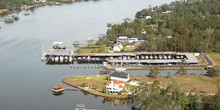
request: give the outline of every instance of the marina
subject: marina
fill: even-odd
[[[79,67],[77,66],[72,66],[76,63],[73,62],[84,62],[82,61],[89,63],[97,61],[98,62],[103,63],[103,66],[109,65],[116,66],[140,66],[157,65],[161,66],[162,65],[170,66],[177,65],[175,66],[190,65],[194,65],[192,66],[198,65],[198,61],[193,53],[187,53],[167,52],[145,52],[125,53],[73,53],[72,50],[56,50],[50,49],[46,52],[44,52],[44,56],[46,61],[51,63],[55,62],[60,63],[68,62],[73,65],[70,67]]]
[[[0,97],[1,95],[0,105],[2,110],[65,110],[74,110],[77,104],[85,104],[87,108],[93,108],[101,110],[129,110],[132,106],[132,100],[128,99],[119,100],[100,97],[95,96],[85,92],[77,91],[72,92],[65,89],[61,94],[54,94],[51,90],[52,86],[56,84],[62,84],[64,88],[68,85],[63,84],[61,80],[64,76],[75,75],[96,75],[97,72],[103,70],[100,68],[84,68],[71,69],[69,65],[74,64],[63,60],[63,65],[59,63],[50,65],[45,65],[46,61],[43,56],[42,58],[45,63],[40,62],[40,57],[45,55],[41,55],[42,48],[42,44],[45,44],[45,47],[51,47],[52,49],[51,42],[60,41],[66,44],[72,44],[74,40],[81,42],[91,36],[95,36],[101,33],[105,33],[107,29],[106,26],[106,21],[109,19],[114,22],[121,23],[125,17],[134,18],[136,12],[151,4],[154,6],[169,3],[174,0],[161,1],[149,0],[151,1],[141,0],[137,1],[129,0],[115,0],[107,1],[95,1],[81,2],[59,6],[47,6],[35,8],[28,10],[19,11],[19,20],[11,24],[5,24],[4,21],[7,16],[1,17],[0,26],[2,27],[0,37],[0,50],[2,59],[0,63],[0,86]],[[140,74],[145,75],[149,74],[149,70],[127,70],[126,72],[130,74]],[[187,70],[187,73],[205,74],[206,70]],[[178,70],[161,70],[161,75],[165,75],[169,72],[174,75]],[[27,12],[31,13],[28,17],[23,14]],[[107,17],[103,12],[109,12]],[[73,51],[77,48],[72,48],[69,50]],[[67,52],[65,52],[67,56],[71,55]],[[80,65],[84,64],[82,59]],[[45,52],[49,51],[45,48]],[[121,11],[118,11],[120,6]]]

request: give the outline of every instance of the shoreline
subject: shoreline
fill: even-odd
[[[128,67],[125,66],[121,68],[126,68],[126,70],[149,70],[153,67]],[[161,67],[157,65],[160,69],[161,70],[179,70],[181,66],[179,67]],[[184,67],[184,69],[189,70],[205,70],[205,68],[203,67]],[[119,67],[109,66],[103,66],[104,69],[109,70],[114,70]]]
[[[132,98],[128,96],[124,97],[111,96],[107,96],[110,94],[104,94],[106,93],[99,94],[95,93],[94,89],[92,92],[91,89],[85,89],[82,87],[81,87],[74,85],[68,83],[64,81],[65,77],[62,79],[62,81],[63,83],[67,85],[71,86],[80,90],[91,94],[96,96],[100,96],[106,98],[119,99],[128,99]],[[68,77],[70,76],[65,76]],[[98,92],[100,91],[95,91]],[[83,74],[82,76],[84,76]]]
[[[27,5],[19,7],[14,7],[12,10],[8,9],[0,9],[0,15],[4,15],[5,14],[6,15],[12,13],[17,10],[21,10],[33,8],[40,7],[48,5],[48,6],[51,5],[61,5],[69,3],[73,3],[77,1],[70,0],[66,0],[68,1],[64,1],[56,2],[49,1],[42,3],[35,3],[32,5]]]
[[[186,91],[186,95],[188,93],[194,93],[192,94],[200,93],[209,95],[217,92],[217,81],[220,77],[220,76],[216,77],[210,77],[203,75],[172,75],[168,78],[167,76],[163,76],[159,75],[158,77],[154,78],[144,75],[137,75],[131,74],[130,77],[131,82],[137,82],[137,84],[150,82],[151,83],[153,84],[155,80],[159,80],[160,83],[158,87],[165,88],[167,88],[169,84],[171,84],[173,79],[176,80],[180,87],[182,89]],[[106,79],[102,79],[108,75],[78,75],[76,76],[66,76],[62,78],[62,82],[65,84],[78,89],[81,91],[83,91],[91,94],[96,96],[100,96],[105,98],[120,99],[130,99],[131,97],[131,95],[125,95],[113,94],[103,93],[101,89],[100,88],[102,88],[105,87],[106,83]],[[88,83],[88,88],[81,87],[82,83],[86,83],[84,82]],[[129,87],[132,87],[133,88],[131,84],[129,83],[127,83],[128,90],[133,90]],[[98,90],[93,88],[95,85],[99,87],[99,88]],[[135,79],[141,79],[140,81],[136,81]]]

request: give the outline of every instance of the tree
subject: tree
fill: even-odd
[[[177,71],[176,75],[186,75],[187,74],[185,68],[181,66],[179,70]]]
[[[83,82],[81,85],[81,87],[88,87],[88,82]]]
[[[175,81],[174,82],[173,80],[172,85],[169,86],[171,90],[172,95],[165,94],[167,93],[165,92],[160,92],[160,91],[157,87],[152,85],[148,86],[145,84],[141,84],[138,88],[136,93],[138,93],[132,97],[134,102],[133,104],[134,106],[137,110],[178,110],[185,109],[185,110],[189,109],[190,98],[186,96],[184,91],[181,90]]]
[[[159,80],[155,80],[154,83],[156,85],[160,85],[160,81]]]
[[[102,91],[103,93],[107,93],[107,91],[106,87],[102,87]]]
[[[216,66],[212,68],[207,71],[206,75],[212,77],[214,77],[219,76],[220,72],[220,67],[218,66]]]
[[[154,66],[154,67],[150,69],[150,71],[149,76],[154,78],[158,76],[157,75],[161,74],[160,73],[159,70],[160,70],[158,66]]]
[[[166,78],[171,78],[171,74],[172,73],[168,72]]]

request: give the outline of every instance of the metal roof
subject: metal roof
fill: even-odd
[[[110,77],[114,77],[123,78],[127,79],[128,78],[128,74],[123,72],[115,72],[111,74],[110,73]]]
[[[72,51],[70,50],[61,50],[49,49],[46,53],[49,55],[72,55]]]

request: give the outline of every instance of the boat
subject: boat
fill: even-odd
[[[13,19],[17,21],[17,20],[21,19],[17,16],[14,16]]]
[[[54,85],[56,86],[52,86],[52,92],[60,92],[64,91],[64,89],[62,85]]]
[[[6,18],[5,21],[5,23],[13,23],[14,21],[14,19],[12,18]]]
[[[126,68],[115,68],[115,71],[126,71]]]
[[[107,27],[112,27],[112,23],[109,19],[107,22]]]
[[[79,41],[74,41],[73,45],[79,45]]]
[[[27,16],[31,14],[27,12],[28,13],[24,13],[25,16]]]
[[[86,110],[86,108],[85,104],[77,104],[75,110]]]

